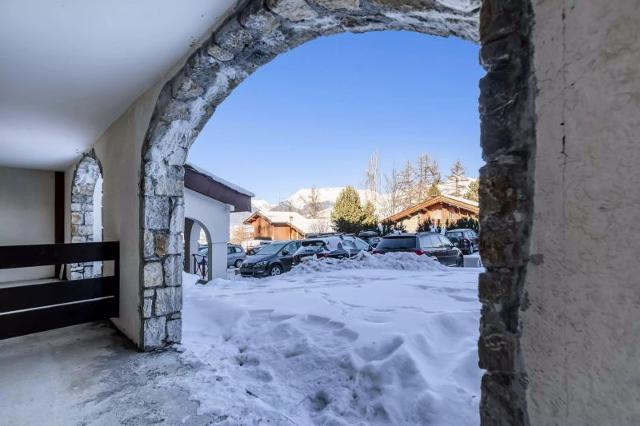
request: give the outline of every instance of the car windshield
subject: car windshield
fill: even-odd
[[[321,240],[311,240],[309,241],[304,241],[301,243],[303,247],[308,248],[321,248],[325,246],[325,242]]]
[[[406,237],[397,237],[383,238],[380,242],[377,247],[379,249],[403,249],[407,248],[414,249],[416,248],[416,236],[408,236]]]
[[[264,247],[260,249],[260,255],[271,255],[276,254],[288,243],[273,243],[268,245],[262,246]]]
[[[442,243],[438,235],[436,234],[429,234],[427,235],[423,235],[419,238],[421,239],[421,244],[423,248],[427,248],[442,247]]]
[[[447,232],[446,235],[449,238],[461,238],[463,237],[463,233],[461,232]]]

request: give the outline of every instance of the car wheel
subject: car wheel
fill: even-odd
[[[457,260],[456,265],[458,267],[463,267],[464,265],[464,259],[462,255],[460,255]]]
[[[278,265],[274,265],[270,268],[269,273],[269,275],[273,276],[277,276],[281,274],[282,272],[282,270],[280,266]]]
[[[241,259],[237,259],[239,260],[236,260],[234,265],[236,268],[240,268],[243,262],[243,260]]]

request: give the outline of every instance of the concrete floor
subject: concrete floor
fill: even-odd
[[[91,323],[0,341],[0,425],[95,425],[190,424],[197,425],[224,422],[224,418],[211,414],[200,416],[196,413],[199,403],[190,399],[182,384],[193,379],[196,366],[182,364],[176,351],[147,354],[140,353],[107,323]]]

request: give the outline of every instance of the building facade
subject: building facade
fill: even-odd
[[[421,222],[430,219],[435,226],[440,226],[444,227],[447,223],[451,223],[463,218],[472,218],[477,220],[479,211],[478,203],[473,201],[458,197],[443,195],[439,195],[430,198],[384,219],[384,222],[403,225],[408,232],[416,232]]]

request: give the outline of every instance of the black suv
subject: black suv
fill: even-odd
[[[453,229],[446,231],[445,236],[451,240],[464,254],[472,254],[479,249],[479,241],[477,235],[474,230],[470,229]]]
[[[461,251],[446,237],[440,234],[431,232],[411,234],[397,234],[384,236],[377,246],[373,251],[374,254],[383,254],[389,252],[413,252],[419,255],[426,255],[436,259],[441,263],[448,266],[463,266],[463,256]]]
[[[257,254],[246,257],[240,268],[240,274],[243,276],[252,276],[256,277],[271,276],[276,276],[288,271],[291,269],[293,262],[293,256],[300,246],[300,241],[275,241],[270,244],[263,246]]]

